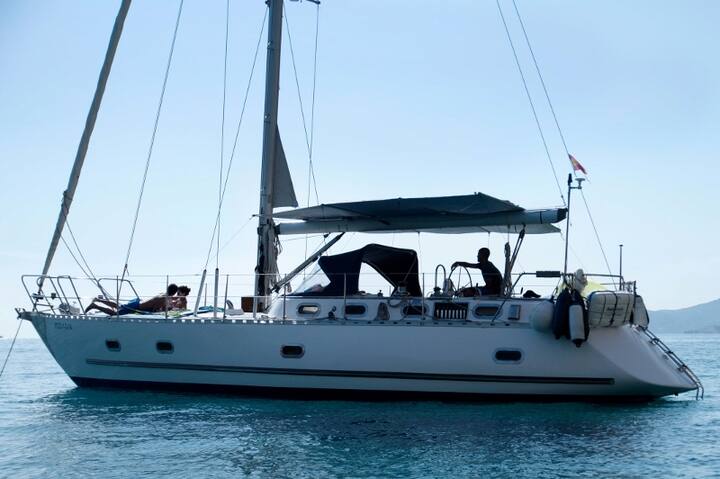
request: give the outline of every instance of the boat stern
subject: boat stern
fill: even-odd
[[[702,397],[704,391],[701,381],[686,364],[655,335],[645,327],[627,325],[619,328],[605,328],[593,331],[589,343],[610,362],[614,364],[622,373],[616,380],[616,384],[622,388],[625,394],[658,397],[674,395],[695,390],[697,397]]]

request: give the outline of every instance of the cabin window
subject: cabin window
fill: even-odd
[[[349,304],[345,306],[345,316],[358,316],[365,315],[367,310],[366,306],[362,304]]]
[[[520,350],[510,349],[500,349],[495,351],[494,357],[496,361],[501,362],[506,362],[517,363],[522,360],[522,353]]]
[[[403,316],[420,316],[424,315],[425,311],[425,307],[422,305],[408,305],[403,308]]]
[[[118,340],[114,339],[109,339],[105,341],[105,342],[107,349],[111,351],[116,352],[121,350],[120,342]]]
[[[167,341],[158,341],[156,344],[156,348],[158,352],[165,354],[168,354],[173,353],[174,349],[173,345],[171,342]]]
[[[318,314],[320,310],[320,306],[316,304],[302,304],[298,306],[298,314],[303,315],[316,315]]]
[[[281,349],[281,355],[286,358],[301,358],[304,354],[304,347],[299,345],[283,345]]]
[[[497,315],[499,308],[497,305],[482,305],[482,304],[475,307],[473,313],[475,317],[482,318],[493,318]]]

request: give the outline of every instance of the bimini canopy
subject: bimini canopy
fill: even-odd
[[[362,263],[367,264],[373,268],[396,289],[403,285],[411,296],[422,296],[418,275],[418,263],[416,251],[409,249],[403,249],[374,244],[370,244],[360,249],[332,256],[323,256],[318,261],[319,266],[331,282],[321,290],[310,293],[299,293],[305,295],[340,296],[344,294],[352,295],[359,292],[359,276]]]
[[[552,224],[566,219],[566,209],[527,210],[512,203],[480,193],[470,195],[423,198],[408,198],[327,204],[275,213],[274,218],[300,221],[278,223],[279,234],[294,234],[348,232],[401,232],[405,231],[447,233],[491,232],[506,233],[519,233],[524,227],[529,234],[555,233],[560,231]]]

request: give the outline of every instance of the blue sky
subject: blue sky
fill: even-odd
[[[591,173],[585,191],[613,270],[617,268],[617,244],[625,243],[625,276],[636,280],[651,309],[676,308],[718,298],[715,271],[720,269],[717,216],[720,137],[719,3],[707,1],[611,1],[597,2],[517,0],[570,150]],[[326,1],[321,5],[314,157],[320,202],[472,193],[479,191],[532,208],[558,206],[560,201],[494,1]],[[4,207],[0,222],[0,334],[10,335],[15,328],[13,306],[27,306],[18,275],[40,271],[119,2],[6,0],[0,4],[0,197]],[[202,270],[216,210],[221,118],[225,2],[186,1],[130,266],[134,274],[195,274]],[[95,272],[113,276],[121,272],[177,8],[175,1],[137,2],[131,7],[69,222]],[[261,51],[239,140],[222,221],[223,245],[245,225],[222,252],[220,261],[223,272],[251,273],[255,255],[254,221],[247,220],[257,211],[264,61]],[[234,0],[231,5],[226,150],[236,126],[265,7],[261,0]],[[421,249],[423,271],[459,259],[472,259],[478,246],[491,245],[497,264],[505,237],[411,235],[354,236],[343,239],[336,252],[374,241]],[[299,200],[307,202],[307,152],[286,36],[282,70],[280,128]],[[316,6],[307,2],[287,4],[303,102],[309,110]],[[570,170],[509,2],[501,0],[562,182]],[[571,266],[597,272],[607,271],[583,207],[574,208]],[[558,236],[528,238],[519,261],[526,270],[562,268],[562,243]],[[280,265],[285,272],[302,259],[304,241],[286,241]],[[62,246],[53,267],[55,273],[81,274]]]

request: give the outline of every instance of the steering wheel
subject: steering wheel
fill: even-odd
[[[473,283],[471,275],[467,267],[463,266],[452,268],[448,276],[448,280],[452,282],[453,273],[457,270],[458,272],[456,284],[458,285],[454,292],[457,295],[465,289],[473,287]],[[462,274],[463,269],[467,275],[468,279],[467,283],[466,283],[461,286]]]

